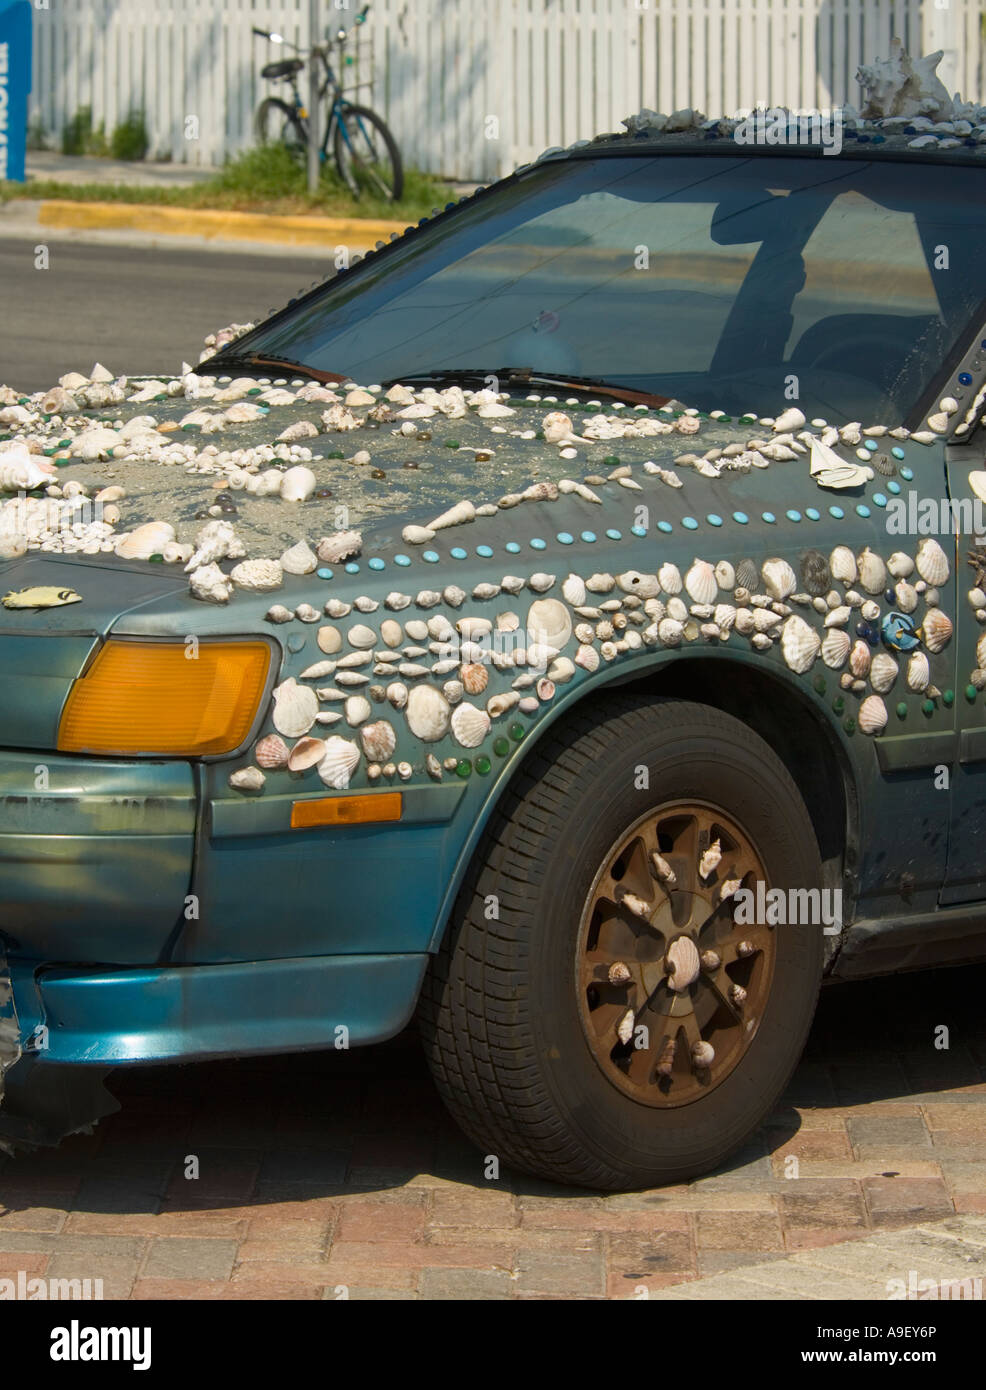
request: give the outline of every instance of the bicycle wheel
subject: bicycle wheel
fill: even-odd
[[[307,130],[293,107],[280,99],[271,97],[264,100],[257,109],[255,125],[258,142],[263,145],[283,145],[299,163],[307,158]]]
[[[346,105],[340,108],[334,143],[335,162],[340,175],[357,199],[364,194],[396,202],[403,194],[403,167],[397,145],[383,120],[368,108],[355,105]]]

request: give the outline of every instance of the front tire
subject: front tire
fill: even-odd
[[[385,201],[398,202],[402,196],[404,180],[402,161],[397,145],[384,121],[368,108],[356,105],[346,105],[335,128],[334,155],[340,176],[357,199],[364,195]]]
[[[739,721],[706,706],[625,696],[587,706],[541,742],[500,804],[458,899],[446,941],[433,963],[422,994],[420,1025],[430,1066],[451,1114],[484,1151],[513,1167],[561,1182],[612,1190],[679,1182],[716,1166],[749,1137],[780,1097],[801,1054],[817,1000],[823,958],[821,925],[738,925],[722,884],[738,878],[744,888],[814,889],[822,884],[821,862],[811,822],[793,780],[771,749]]]

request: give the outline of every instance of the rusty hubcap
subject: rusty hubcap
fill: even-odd
[[[613,845],[593,883],[581,918],[577,957],[577,984],[581,1021],[594,1059],[612,1083],[639,1102],[660,1107],[680,1106],[700,1098],[721,1083],[741,1059],[755,1035],[769,995],[775,962],[775,929],[763,922],[736,923],[736,890],[771,888],[758,850],[736,822],[713,804],[691,802],[668,804],[648,813]]]

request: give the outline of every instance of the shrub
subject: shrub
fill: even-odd
[[[103,122],[94,128],[92,121],[92,110],[90,106],[84,106],[79,108],[63,129],[62,140],[62,153],[68,155],[87,155],[104,156],[108,154],[108,146]]]
[[[110,151],[114,159],[140,161],[146,157],[149,146],[149,140],[144,112],[136,109],[130,111],[126,118],[114,128],[110,142]]]

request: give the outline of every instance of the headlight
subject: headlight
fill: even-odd
[[[196,644],[110,640],[103,645],[88,671],[74,682],[61,717],[57,748],[64,752],[188,757],[229,753],[241,745],[252,727],[267,681],[271,658],[271,648],[262,641],[201,641]]]

